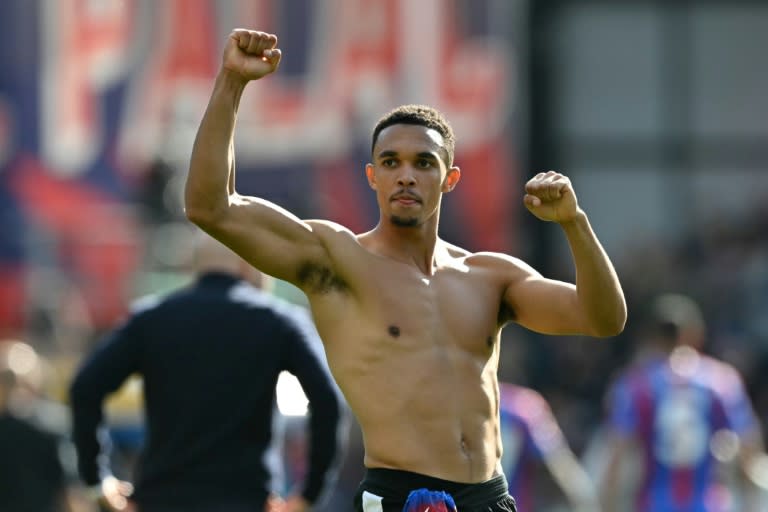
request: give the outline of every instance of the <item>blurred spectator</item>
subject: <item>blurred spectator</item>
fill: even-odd
[[[264,277],[219,243],[203,235],[196,250],[198,277],[193,284],[162,297],[150,297],[140,301],[127,321],[105,338],[93,351],[76,374],[71,387],[74,438],[81,477],[100,497],[103,505],[115,510],[172,511],[263,512],[267,503],[291,512],[308,510],[335,481],[346,414],[341,398],[328,372],[311,320],[305,309],[280,300],[252,285]],[[302,486],[283,502],[273,493],[273,468],[269,465],[275,392],[279,374],[284,370],[296,375],[310,403],[310,441],[308,469]],[[99,426],[104,424],[103,404],[107,395],[115,391],[135,372],[143,376],[146,424],[146,442],[135,469],[135,487],[111,474],[106,436],[99,437]]]
[[[666,294],[653,300],[646,332],[639,333],[643,341],[632,363],[619,374],[608,395],[608,414],[605,433],[599,439],[606,458],[602,472],[600,488],[605,511],[628,510],[663,512],[703,512],[765,510],[757,504],[758,488],[764,483],[765,458],[760,427],[738,371],[730,365],[701,353],[706,334],[704,317],[696,302],[684,295]],[[729,485],[728,466],[733,466],[738,479],[735,486]],[[628,468],[629,462],[638,464]]]
[[[1,341],[0,346],[0,509],[4,512],[66,512],[72,510],[69,503],[67,479],[60,455],[61,440],[53,433],[41,427],[36,420],[39,411],[36,392],[43,368],[37,354],[31,346],[18,341]]]
[[[151,163],[144,176],[144,181],[140,189],[138,199],[145,222],[150,226],[162,224],[174,220],[177,215],[169,203],[173,194],[169,186],[176,172],[172,165],[165,160],[157,159]]]
[[[542,395],[532,389],[500,381],[500,402],[501,436],[503,444],[502,467],[509,483],[510,494],[514,496],[520,511],[532,511],[544,501],[535,497],[539,481],[548,475],[564,495],[572,512],[595,512],[599,510],[598,499],[592,482],[568,444],[548,404]]]

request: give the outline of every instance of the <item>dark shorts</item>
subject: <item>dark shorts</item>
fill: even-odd
[[[451,495],[456,503],[458,512],[516,512],[515,501],[508,493],[508,485],[505,477],[500,475],[482,483],[468,484],[449,481],[400,470],[375,468],[366,470],[365,477],[359,486],[354,498],[354,511],[359,512],[401,512],[409,494],[413,490],[423,488],[435,491],[444,491]]]

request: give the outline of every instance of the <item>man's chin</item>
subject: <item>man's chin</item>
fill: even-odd
[[[418,218],[414,217],[404,217],[393,215],[390,218],[391,223],[396,226],[401,227],[416,227],[418,224]]]

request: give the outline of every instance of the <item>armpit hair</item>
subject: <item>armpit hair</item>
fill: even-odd
[[[514,310],[506,304],[503,301],[500,305],[497,319],[498,325],[502,326],[510,322],[515,320],[516,314]]]
[[[308,261],[302,264],[298,271],[298,281],[302,288],[311,293],[324,294],[334,291],[343,291],[348,288],[347,284],[327,266]]]

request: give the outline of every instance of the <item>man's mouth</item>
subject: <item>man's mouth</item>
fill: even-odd
[[[412,195],[397,195],[393,197],[393,201],[397,202],[404,205],[411,205],[415,204],[420,203],[420,199],[416,196]]]

